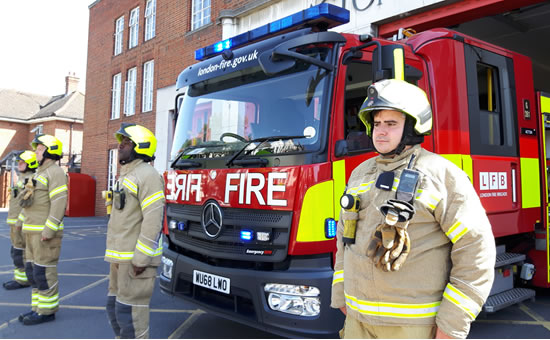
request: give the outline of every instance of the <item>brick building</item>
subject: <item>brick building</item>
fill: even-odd
[[[222,39],[221,13],[229,11],[239,13],[266,5],[270,1],[150,0],[97,0],[89,6],[90,14],[86,87],[87,97],[85,105],[84,150],[82,160],[82,172],[96,178],[96,214],[105,215],[105,209],[100,193],[112,185],[117,172],[117,144],[114,135],[122,122],[142,124],[155,132],[158,139],[156,167],[160,172],[166,169],[171,139],[172,120],[171,115],[174,106],[175,82],[178,74],[186,67],[194,63],[194,50]]]
[[[7,203],[7,189],[11,181],[10,168],[13,154],[19,151],[31,149],[30,143],[36,134],[42,133],[54,135],[63,143],[63,157],[61,163],[68,171],[68,167],[79,168],[80,156],[82,152],[82,144],[84,105],[84,94],[77,91],[79,79],[72,73],[66,77],[66,90],[64,94],[53,96],[47,96],[23,92],[10,89],[0,89],[0,180],[2,184],[0,188],[0,207],[5,207]]]

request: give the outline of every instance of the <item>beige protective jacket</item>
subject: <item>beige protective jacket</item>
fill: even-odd
[[[8,216],[6,221],[8,225],[13,226],[17,224],[20,225],[22,221],[19,218],[22,208],[19,203],[21,200],[22,195],[20,195],[24,188],[25,179],[32,177],[33,173],[29,171],[19,174],[17,183],[11,188],[10,193],[9,207],[8,212]]]
[[[33,194],[33,202],[31,206],[22,209],[21,214],[23,218],[23,233],[41,233],[43,237],[50,239],[55,237],[60,238],[63,236],[63,220],[66,209],[68,197],[67,176],[63,170],[57,165],[56,161],[47,158],[42,165],[38,167],[37,171],[32,178],[35,182],[35,188]]]
[[[416,145],[392,159],[379,156],[361,163],[351,174],[346,193],[359,196],[361,201],[358,219],[355,244],[344,246],[342,241],[343,227],[342,220],[351,214],[342,211],[337,233],[337,250],[332,290],[332,308],[347,307],[347,315],[372,325],[435,325],[450,337],[465,338],[469,331],[471,322],[476,318],[486,300],[493,282],[496,253],[494,239],[490,224],[476,192],[465,173],[449,161]],[[367,247],[376,227],[385,220],[378,208],[389,199],[394,199],[400,174],[407,167],[413,153],[416,155],[412,168],[420,173],[414,204],[416,212],[407,229],[411,240],[410,254],[400,270],[395,272],[386,272],[377,268],[371,258],[366,256]],[[386,170],[395,172],[394,186],[390,192],[375,187],[377,177]]]
[[[130,262],[137,267],[158,266],[162,252],[162,244],[159,239],[163,221],[165,200],[164,193],[164,182],[159,173],[149,164],[140,159],[136,159],[129,163],[122,166],[120,176],[113,191],[113,205],[108,225],[107,242],[105,261],[115,263],[125,263]],[[124,196],[124,206],[119,210],[121,197]]]

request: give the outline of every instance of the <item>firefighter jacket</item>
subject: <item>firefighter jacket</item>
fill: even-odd
[[[31,206],[22,209],[23,227],[22,229],[24,233],[41,233],[43,237],[50,239],[55,237],[60,239],[63,235],[63,220],[66,209],[68,197],[67,176],[63,170],[58,166],[56,162],[50,159],[46,159],[43,164],[39,166],[32,179],[35,184],[32,196],[33,202]]]
[[[348,315],[368,324],[393,326],[420,325],[435,325],[447,335],[458,338],[465,338],[469,332],[470,324],[477,316],[486,300],[492,287],[496,255],[494,239],[490,224],[476,192],[465,173],[446,159],[423,149],[418,144],[391,159],[379,156],[361,163],[352,173],[346,189],[347,193],[360,196],[360,208],[358,213],[351,213],[358,217],[355,244],[344,245],[342,241],[343,229],[342,219],[350,218],[350,212],[341,211],[337,232],[337,250],[332,290],[332,308],[346,307]],[[411,248],[407,259],[399,271],[386,272],[376,267],[372,259],[366,256],[366,250],[376,227],[385,220],[378,208],[387,201],[395,198],[400,174],[408,165],[412,154],[416,155],[411,165],[420,175],[413,205],[416,211],[407,229],[411,240]],[[376,181],[381,172],[395,172],[394,183],[392,190],[384,190],[376,187]]]
[[[25,180],[32,177],[33,173],[29,171],[21,173],[18,180],[13,187],[11,187],[10,193],[10,197],[8,214],[7,221],[6,219],[7,224],[12,226],[17,224],[21,224],[22,221],[19,218],[22,208],[19,203],[21,200],[22,195],[20,195],[24,188]]]
[[[164,185],[163,180],[159,173],[149,164],[140,159],[136,159],[131,162],[122,166],[120,176],[113,191],[113,205],[108,226],[105,258],[106,262],[121,263],[130,262],[137,267],[158,266],[162,252],[162,245],[160,237],[164,212]]]

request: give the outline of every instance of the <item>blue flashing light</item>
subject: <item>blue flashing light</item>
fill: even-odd
[[[325,234],[326,238],[330,239],[335,237],[336,235],[337,227],[337,223],[334,219],[330,218],[326,218],[328,219],[325,219]]]
[[[254,232],[250,230],[241,230],[240,235],[241,240],[247,241],[251,241],[253,238]]]
[[[233,37],[202,48],[195,51],[195,60],[201,60],[216,55],[225,50],[237,47],[249,43],[267,36],[290,28],[295,27],[316,21],[324,21],[328,24],[327,29],[343,24],[348,23],[350,19],[350,15],[349,11],[343,8],[325,3],[314,6],[257,28]]]
[[[177,224],[177,229],[181,231],[185,230],[186,229],[186,225],[185,222],[181,221],[180,220]]]

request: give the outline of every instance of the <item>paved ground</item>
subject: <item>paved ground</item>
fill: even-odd
[[[108,278],[108,265],[103,260],[107,219],[102,217],[91,218],[65,218],[65,233],[59,266],[60,296],[60,309],[56,316],[57,321],[35,326],[24,326],[17,321],[17,315],[30,310],[30,289],[7,291],[0,287],[0,338],[113,338],[113,334],[107,321],[104,306],[106,298]],[[229,321],[204,312],[189,304],[161,293],[157,283],[151,303],[151,338],[278,338],[275,335]],[[550,338],[550,293],[546,290],[539,290],[535,302],[526,302],[486,316],[480,316],[473,325],[469,338],[500,338],[511,339],[534,338]],[[10,244],[8,227],[5,222],[7,213],[0,210],[0,283],[9,280],[12,276],[12,264],[9,255]]]

